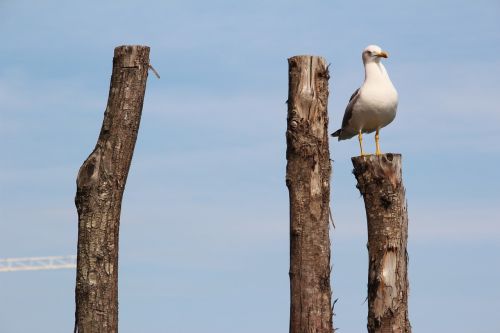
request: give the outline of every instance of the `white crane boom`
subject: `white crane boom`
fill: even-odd
[[[59,269],[76,268],[76,255],[69,255],[67,256],[57,256],[39,257],[17,258],[8,258],[0,259],[0,272],[24,271],[35,270],[50,270]]]

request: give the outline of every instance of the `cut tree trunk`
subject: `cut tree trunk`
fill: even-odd
[[[80,168],[77,179],[77,191],[75,201],[78,213],[78,248],[77,257],[75,332],[83,333],[118,332],[118,247],[120,214],[123,194],[139,129],[149,65],[149,46],[122,46],[115,48],[111,81],[108,101],[100,134],[95,148]]]
[[[358,187],[364,199],[367,219],[368,235],[369,268],[368,279],[368,320],[367,327],[369,333],[411,333],[411,328],[408,316],[408,290],[409,286],[407,272],[408,255],[407,250],[408,224],[407,207],[402,179],[401,154],[384,154],[378,156],[374,155],[353,157],[354,173],[358,183]]]
[[[291,295],[290,318],[290,333],[329,333],[333,332],[330,277],[329,205],[331,168],[329,150],[327,105],[329,92],[328,87],[329,72],[324,58],[312,56],[296,56],[289,59],[289,85],[287,131],[287,155],[286,182],[289,191],[290,205],[290,289]]]

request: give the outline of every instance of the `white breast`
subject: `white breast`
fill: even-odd
[[[398,94],[387,74],[382,64],[377,64],[382,67],[375,68],[372,72],[367,71],[367,76],[364,83],[360,88],[359,97],[353,109],[353,116],[351,122],[351,126],[366,133],[369,133],[386,126],[395,119],[398,102]]]

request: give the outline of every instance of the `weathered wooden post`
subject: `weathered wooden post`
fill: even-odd
[[[367,327],[369,333],[411,333],[411,328],[408,316],[408,286],[407,265],[408,261],[407,248],[408,226],[407,206],[405,198],[405,190],[403,186],[402,175],[401,154],[384,154],[382,155],[369,155],[353,157],[354,174],[358,182],[357,186],[364,198],[367,219],[368,235],[369,268],[368,281],[368,322]]]
[[[289,59],[289,85],[287,131],[287,153],[286,184],[289,190],[290,206],[290,287],[291,295],[290,318],[290,333],[329,333],[333,331],[331,300],[330,271],[329,208],[331,166],[329,153],[327,104],[329,95],[328,86],[329,73],[325,59],[314,56],[296,56]]]
[[[75,319],[75,332],[84,333],[109,333],[118,331],[118,247],[120,215],[122,198],[137,137],[141,116],[148,72],[150,47],[144,46],[121,46],[115,48],[109,96],[102,126],[96,147],[80,168],[77,179],[77,191],[75,201],[79,218],[76,286],[75,295],[76,304]]]

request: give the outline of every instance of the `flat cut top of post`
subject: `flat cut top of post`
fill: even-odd
[[[353,157],[351,158],[354,168],[354,172],[356,176],[364,174],[367,177],[374,178],[369,180],[383,179],[387,179],[394,189],[399,188],[402,184],[402,155],[395,153],[385,153],[387,154],[375,155],[366,155]]]
[[[289,58],[288,59],[288,60],[302,58],[317,58],[326,63],[326,61],[324,57],[315,55],[296,55]]]
[[[140,66],[149,65],[149,59],[150,47],[141,45],[124,45],[114,48],[114,62],[119,66],[124,68],[128,67],[135,68]]]

